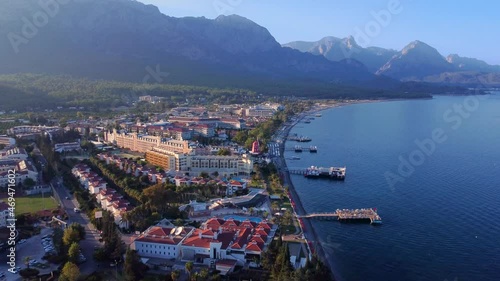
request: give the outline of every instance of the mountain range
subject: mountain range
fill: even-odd
[[[366,65],[368,70],[377,75],[383,75],[403,81],[420,81],[436,83],[473,86],[479,85],[488,86],[500,86],[500,65],[490,65],[483,61],[472,58],[461,57],[455,53],[444,57],[434,48],[423,42],[417,40],[410,43],[400,51],[375,47],[364,48],[358,45],[352,36],[343,39],[330,36],[315,42],[296,41],[285,44],[282,46],[309,53],[322,56],[332,61],[340,61],[348,59],[356,60]]]
[[[331,51],[310,52],[308,48],[289,48],[280,45],[267,29],[243,17],[235,15],[220,16],[215,19],[189,17],[177,18],[162,14],[157,7],[132,0],[78,0],[66,1],[2,0],[0,6],[0,74],[25,73],[60,74],[98,79],[150,83],[171,83],[223,87],[243,87],[272,93],[288,91],[292,94],[304,95],[321,90],[321,95],[347,96],[362,89],[369,89],[378,96],[386,96],[396,92],[408,94],[414,93],[427,95],[437,89],[427,84],[402,83],[397,80],[413,80],[395,75],[403,60],[395,58],[399,52],[377,48],[363,48],[357,45],[352,38],[333,40],[324,46]],[[452,61],[466,69],[481,63],[453,57]],[[344,45],[349,47],[353,54],[353,58],[339,56],[337,48]],[[443,73],[422,71],[438,75]]]

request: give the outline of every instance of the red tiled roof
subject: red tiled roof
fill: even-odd
[[[244,220],[246,221],[242,221],[239,226],[242,227],[251,228],[255,228],[257,224],[256,223],[249,220]]]
[[[231,185],[236,186],[242,186],[242,183],[238,181],[234,180],[232,180],[228,183]]]
[[[271,224],[263,221],[261,222],[257,225],[257,227],[261,227],[267,229],[271,229]]]
[[[190,232],[192,228],[183,228],[183,231],[177,236],[169,236],[173,228],[165,228],[157,226],[154,226],[149,229],[143,234],[134,241],[145,242],[163,244],[175,245],[179,244],[185,235]]]
[[[231,267],[236,265],[237,261],[235,260],[224,259],[216,261],[216,266],[227,266]]]
[[[251,251],[257,252],[261,252],[263,249],[264,244],[263,243],[259,243],[255,241],[252,241],[247,245],[246,250]]]

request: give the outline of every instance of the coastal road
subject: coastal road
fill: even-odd
[[[285,144],[290,131],[293,127],[305,117],[309,113],[303,113],[290,125],[284,127],[278,131],[274,137],[277,144],[279,144],[279,157],[274,157],[274,162],[283,180],[283,185],[289,188],[291,199],[295,204],[294,210],[296,215],[303,215],[307,214],[301,203],[300,199],[294,188],[289,174],[287,170],[286,162],[284,158]],[[312,243],[315,252],[322,261],[327,265],[329,265],[329,263],[317,237],[317,235],[309,219],[303,219],[304,226],[303,231],[304,238],[308,241]]]

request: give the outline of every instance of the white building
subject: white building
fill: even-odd
[[[28,161],[23,160],[18,162],[15,168],[15,181],[16,185],[21,184],[28,178],[32,179],[36,183],[38,179],[38,172],[35,167],[28,162]],[[9,184],[8,179],[9,181],[9,170],[0,172],[0,186],[4,187],[8,185]]]
[[[131,248],[136,250],[141,257],[169,259],[176,259],[180,257],[182,241],[193,232],[194,228],[184,227],[173,227],[151,226],[133,241]]]
[[[73,142],[69,143],[61,143],[55,144],[54,149],[55,151],[60,153],[68,151],[77,151],[81,150],[80,142]]]
[[[28,156],[28,153],[22,148],[12,148],[5,151],[2,151],[0,154],[0,159],[19,160],[27,160]]]
[[[0,228],[8,226],[7,225],[7,220],[9,217],[10,212],[9,211],[9,205],[6,203],[2,201],[0,201]]]

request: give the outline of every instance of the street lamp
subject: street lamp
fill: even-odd
[[[118,270],[117,265],[118,263],[116,259],[113,261],[115,261],[115,265],[116,277],[118,280]]]

